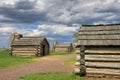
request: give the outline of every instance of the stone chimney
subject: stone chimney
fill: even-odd
[[[16,33],[12,33],[11,39],[11,43],[13,43],[13,42],[18,40],[24,36],[21,34]]]

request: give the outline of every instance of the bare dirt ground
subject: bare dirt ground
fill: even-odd
[[[68,66],[63,64],[64,62],[65,61],[73,57],[75,57],[75,54],[69,54],[69,55],[53,56],[46,56],[41,58],[33,59],[37,61],[35,62],[26,64],[18,66],[5,69],[0,70],[0,80],[13,80],[17,78],[21,77],[25,75],[37,73],[53,72],[73,72],[73,68],[74,70],[73,66]]]
[[[38,73],[42,73],[51,72],[49,73],[54,72],[73,72],[74,70],[74,66],[72,65],[66,65],[62,64],[65,63],[63,62],[71,58],[75,57],[75,54],[71,54],[67,55],[53,56],[47,56],[40,58],[34,59],[36,62],[26,64],[18,66],[12,67],[5,69],[0,70],[0,80],[14,80],[25,75]],[[118,80],[120,79],[106,78],[97,78],[85,77],[85,80]],[[78,76],[77,80],[78,80],[81,78]]]

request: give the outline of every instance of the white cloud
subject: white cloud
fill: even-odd
[[[12,24],[0,24],[0,33],[6,33],[15,31],[15,26],[14,28]]]
[[[23,28],[19,27],[18,27],[14,24],[10,24],[6,23],[8,24],[4,23],[2,24],[1,22],[0,27],[0,32],[1,36],[3,34],[9,35],[14,32],[19,32],[17,33],[25,34],[29,32],[29,31]]]
[[[35,7],[37,10],[41,11],[45,10],[46,6],[44,1],[46,0],[37,0]]]
[[[55,38],[51,37],[47,37],[48,40],[55,41]]]
[[[36,30],[32,30],[32,32],[28,33],[27,36],[41,36],[46,35],[45,31],[44,31],[37,29]]]
[[[20,0],[1,0],[0,3],[0,7],[5,6],[11,5],[15,5],[16,2]]]
[[[78,29],[78,25],[77,27],[73,26],[74,27],[68,27],[67,25],[63,25],[59,24],[60,25],[56,24],[52,24],[46,25],[48,24],[44,24],[42,25],[38,25],[38,28],[33,30],[33,31],[27,34],[27,35],[32,36],[43,36],[52,35],[50,36],[56,35],[67,36],[71,35],[72,37],[73,33],[74,32]]]
[[[15,28],[11,27],[2,27],[1,29],[0,27],[0,32],[12,32],[16,29]]]

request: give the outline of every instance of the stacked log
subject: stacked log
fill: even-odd
[[[75,69],[75,73],[79,74],[80,72],[80,52],[79,48],[76,48],[76,60],[75,67],[74,71]]]
[[[120,76],[120,50],[117,48],[112,48],[114,49],[110,48],[101,48],[100,50],[95,48],[88,48],[85,52],[86,56],[85,54],[85,59],[86,63],[85,61],[86,69],[87,73],[102,74],[112,75],[116,75]]]
[[[21,46],[23,47],[19,46],[14,46],[16,47],[12,47],[12,55],[19,56],[34,56],[36,52],[36,50],[35,46]]]
[[[99,48],[101,47],[97,48],[93,47],[92,48],[90,47],[86,47],[84,52],[83,50],[82,52],[81,48],[78,50],[76,50],[76,56],[77,56],[76,58],[77,60],[75,64],[77,67],[77,69],[75,69],[75,72],[80,74],[81,75],[86,73],[87,75],[90,74],[92,74],[105,75],[103,76],[108,75],[110,76],[111,74],[114,78],[114,76],[119,76],[120,78],[120,49],[117,47],[103,47]],[[85,61],[85,65],[84,63]]]

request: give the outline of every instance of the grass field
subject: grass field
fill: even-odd
[[[1,69],[13,66],[22,64],[27,63],[33,62],[32,58],[33,59],[34,58],[30,57],[26,57],[14,56],[9,55],[8,50],[6,50],[2,51],[4,50],[0,51],[0,69]]]
[[[17,80],[86,80],[83,78],[79,78],[77,79],[76,75],[73,73],[40,73],[38,74],[33,74],[22,77],[19,79]]]
[[[66,65],[74,65],[75,61],[76,63],[76,58],[71,58],[67,60],[63,63]]]

